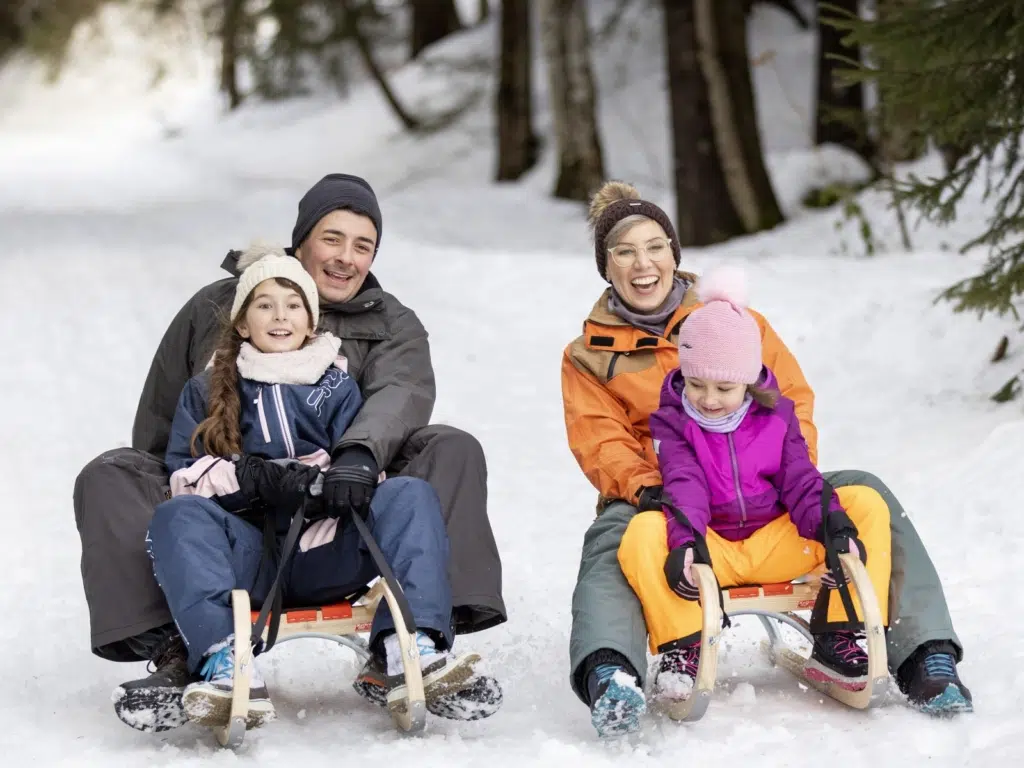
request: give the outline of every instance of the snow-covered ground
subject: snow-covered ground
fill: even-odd
[[[143,93],[124,65],[160,48],[125,41],[105,69],[83,55],[73,76],[47,91],[17,65],[0,76],[0,263],[0,309],[11,343],[0,366],[0,429],[7,446],[0,454],[7,546],[0,586],[0,752],[4,765],[333,765],[352,760],[434,766],[668,765],[680,760],[710,765],[998,765],[1019,761],[1024,682],[1022,592],[1014,587],[1022,535],[1013,515],[1024,466],[1024,423],[1019,404],[996,406],[986,397],[1022,364],[1015,336],[1010,359],[993,366],[987,360],[1010,321],[959,316],[932,300],[940,289],[975,269],[981,257],[952,255],[985,211],[975,198],[959,224],[945,231],[923,227],[914,233],[915,253],[903,253],[882,201],[868,193],[861,200],[888,252],[863,258],[853,226],[836,232],[837,213],[800,211],[799,198],[809,185],[861,173],[840,151],[808,149],[813,39],[772,9],[758,9],[751,24],[752,55],[776,53],[754,71],[772,179],[792,220],[776,231],[684,256],[696,272],[726,258],[748,268],[754,302],[795,352],[816,392],[822,468],[868,468],[885,478],[910,511],[941,573],[966,656],[960,671],[975,697],[976,713],[951,722],[935,722],[891,700],[879,710],[861,714],[802,688],[759,656],[757,622],[742,620],[725,638],[716,697],[703,721],[686,726],[650,719],[640,737],[616,747],[600,744],[567,683],[570,603],[583,533],[592,519],[594,493],[566,449],[558,377],[559,358],[601,289],[580,207],[551,200],[552,155],[519,184],[493,186],[489,96],[450,130],[426,137],[404,136],[373,87],[357,89],[346,102],[331,96],[243,110],[223,119],[215,109],[209,52],[169,33],[172,68],[157,95]],[[127,442],[139,390],[157,342],[172,315],[196,288],[216,278],[223,253],[254,238],[287,238],[299,195],[325,172],[363,173],[378,189],[386,223],[375,274],[418,313],[430,331],[439,392],[434,419],[468,428],[484,443],[490,465],[491,516],[503,560],[509,623],[459,642],[484,653],[505,686],[505,707],[490,720],[468,724],[431,720],[426,737],[407,740],[349,689],[355,666],[349,652],[314,642],[288,644],[261,658],[281,719],[249,736],[238,754],[218,751],[210,734],[189,726],[160,736],[136,733],[115,720],[109,698],[115,684],[143,673],[143,665],[114,665],[91,656],[70,492],[78,469],[98,452]],[[624,34],[596,48],[602,128],[611,176],[630,179],[672,213],[658,21],[632,16],[636,40]],[[420,108],[419,93],[450,93],[467,86],[410,66],[395,76],[396,86]],[[495,31],[486,26],[438,47],[435,57],[485,52]],[[547,125],[540,79],[538,125]]]

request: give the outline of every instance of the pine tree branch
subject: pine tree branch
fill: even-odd
[[[953,302],[956,313],[968,310],[1018,316],[1017,302],[1024,293],[1024,20],[1024,5],[1018,0],[903,0],[890,4],[876,20],[864,20],[833,5],[822,3],[823,21],[844,31],[844,41],[867,50],[870,64],[834,57],[846,65],[841,77],[850,82],[874,81],[884,94],[885,110],[906,110],[915,116],[915,129],[940,147],[958,147],[958,160],[941,175],[925,178],[914,177],[891,184],[895,205],[914,210],[921,218],[943,225],[956,219],[968,195],[992,203],[982,231],[962,247],[962,252],[981,246],[989,250],[983,270],[945,289],[937,299]]]

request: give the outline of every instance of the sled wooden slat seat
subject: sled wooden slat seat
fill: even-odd
[[[370,606],[342,602],[311,608],[286,609],[283,613],[277,636],[283,638],[295,632],[314,632],[332,635],[344,635],[370,631],[375,605]],[[254,623],[258,617],[259,611],[252,611],[251,616]]]
[[[729,588],[723,591],[723,602],[727,613],[741,613],[748,608],[755,608],[761,611],[780,613],[809,610],[813,607],[816,596],[819,590],[819,584],[816,580],[799,583],[788,582],[741,586]]]
[[[293,636],[300,635],[306,636],[313,635],[336,637],[348,636],[369,632],[375,612],[383,594],[378,582],[371,590],[356,601],[343,601],[320,606],[297,607],[283,610],[277,636],[279,642]],[[254,623],[260,611],[252,610],[251,617]],[[268,636],[265,629],[264,637]]]

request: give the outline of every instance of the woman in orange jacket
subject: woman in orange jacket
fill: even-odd
[[[598,491],[597,516],[584,537],[580,571],[573,597],[570,647],[572,688],[591,709],[591,721],[601,736],[635,731],[646,708],[647,633],[641,606],[618,564],[618,547],[628,523],[638,511],[658,510],[662,481],[648,425],[649,416],[657,409],[663,380],[678,364],[677,338],[680,326],[698,305],[693,289],[695,275],[678,270],[681,254],[673,226],[661,207],[642,199],[634,186],[609,181],[595,194],[590,210],[598,272],[610,285],[591,310],[580,335],[566,347],[562,360],[563,405],[569,446],[584,473]],[[876,477],[861,471],[824,472],[832,487],[843,490],[844,502],[863,506],[859,514],[883,514],[890,518],[892,546],[888,658],[900,688],[914,705],[929,710],[958,697],[960,709],[970,709],[970,694],[955,671],[963,652],[951,622],[939,578],[913,526],[889,489]],[[781,394],[791,400],[812,462],[817,463],[817,434],[813,421],[813,394],[795,358],[764,317],[750,309],[761,333],[763,363],[775,374]],[[678,671],[672,659],[661,656],[656,674]]]

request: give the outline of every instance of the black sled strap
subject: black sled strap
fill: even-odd
[[[415,637],[417,628],[407,599],[393,572],[363,519],[357,514],[353,514],[352,519],[370,554],[378,571],[393,594],[399,606],[401,617],[407,631]]]
[[[255,655],[270,650],[276,642],[281,615],[283,611],[283,594],[281,584],[289,560],[296,546],[305,521],[306,496],[304,495],[297,510],[293,516],[281,550],[280,561],[273,581],[252,629],[251,640]],[[267,514],[264,525],[264,561],[271,555],[276,542],[275,518],[273,514]],[[270,620],[266,644],[262,639],[263,629]]]
[[[858,621],[847,581],[836,548],[828,529],[827,521],[830,514],[831,501],[833,489],[827,480],[823,479],[822,500],[822,537],[826,553],[826,566],[833,576],[849,621],[855,625]]]
[[[305,513],[307,496],[305,496],[293,517],[281,551],[281,559],[273,581],[252,630],[251,641],[256,655],[270,650],[276,642],[280,619],[283,612],[283,592],[281,582],[289,560],[298,542],[306,517]],[[396,599],[404,626],[411,635],[415,636],[417,629],[408,601],[392,570],[365,522],[357,513],[351,517],[378,571]],[[264,530],[266,550],[267,543],[275,541],[272,516],[268,515]],[[264,627],[268,627],[267,641],[263,643],[262,636]]]

